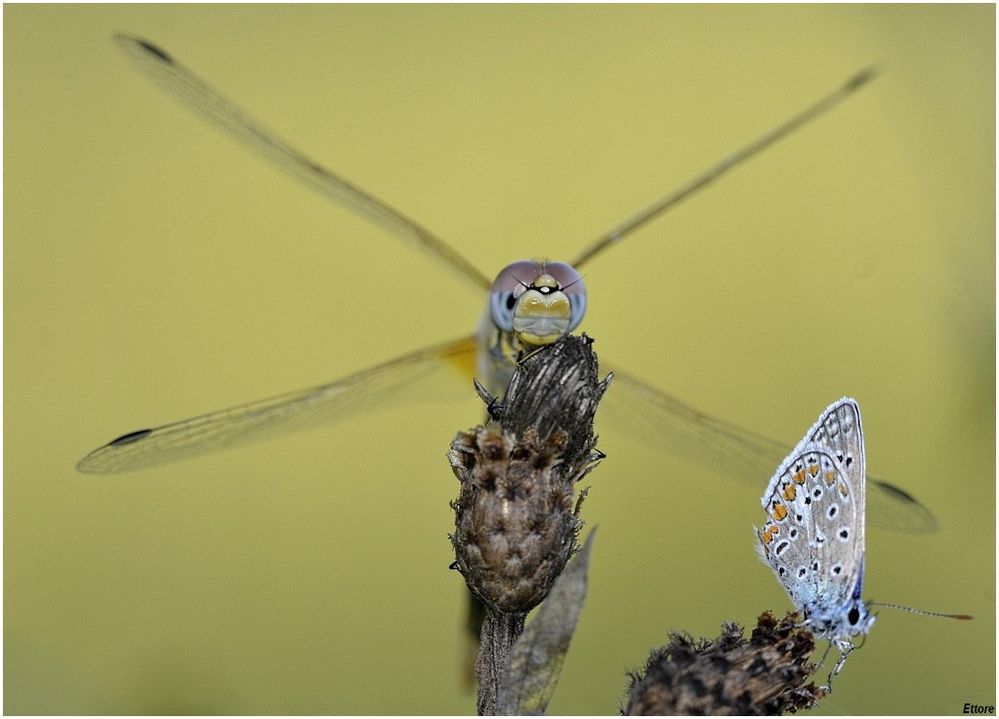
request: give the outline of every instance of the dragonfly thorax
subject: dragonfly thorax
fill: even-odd
[[[541,262],[522,260],[509,265],[500,272],[490,289],[490,310],[493,323],[501,332],[512,333],[526,346],[540,346],[554,342],[577,327],[585,314],[586,302],[585,288],[579,273],[568,264],[557,262]]]

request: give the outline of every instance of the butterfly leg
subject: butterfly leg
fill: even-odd
[[[833,679],[838,675],[845,664],[848,657],[856,647],[852,642],[839,640],[829,644],[826,654],[834,643],[840,652],[839,658],[827,678],[827,686],[821,687],[831,694],[831,687]]]

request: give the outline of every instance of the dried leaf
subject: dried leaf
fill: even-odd
[[[575,630],[586,594],[588,565],[595,530],[590,532],[581,550],[570,562],[553,587],[549,595],[541,604],[536,615],[512,649],[508,667],[501,680],[496,715],[535,715],[544,713],[560,677],[562,666]]]

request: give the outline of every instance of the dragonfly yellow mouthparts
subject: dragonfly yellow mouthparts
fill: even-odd
[[[492,327],[503,333],[512,333],[526,349],[550,344],[577,328],[584,316],[586,307],[586,292],[581,276],[572,266],[558,262],[537,262],[524,260],[510,264],[499,273],[490,290],[489,306],[480,331],[480,342],[495,344],[498,340],[492,334]],[[506,385],[487,377],[487,381],[492,385],[501,384],[500,392]]]
[[[862,87],[876,74],[870,69],[861,72],[824,97],[589,243],[573,263],[521,260],[508,265],[492,281],[445,241],[407,216],[310,159],[210,87],[165,51],[147,41],[120,34],[115,41],[143,71],[180,101],[298,181],[331,200],[357,212],[399,238],[429,253],[465,280],[488,292],[486,309],[475,335],[415,351],[333,382],[122,435],[86,455],[76,467],[82,472],[103,474],[141,469],[346,418],[354,413],[398,401],[401,394],[421,386],[435,387],[454,378],[446,376],[454,366],[470,369],[492,394],[502,394],[520,351],[555,341],[581,325],[588,298],[579,269],[598,255],[753,156],[825,112]],[[791,443],[775,441],[705,414],[614,367],[614,389],[605,397],[598,423],[623,426],[633,436],[649,439],[656,447],[696,460],[726,475],[754,482],[770,473],[775,462],[785,455]],[[901,531],[930,531],[936,526],[932,514],[910,494],[886,482],[869,477],[868,513],[871,523]]]

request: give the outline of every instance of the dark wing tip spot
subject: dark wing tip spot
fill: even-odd
[[[896,498],[915,504],[920,504],[914,497],[895,485],[879,480],[873,480],[879,487],[895,497]]]
[[[158,47],[144,40],[137,40],[140,46],[159,59],[169,64],[174,64],[172,58],[164,51]]]
[[[142,429],[125,434],[109,442],[106,446],[118,446],[133,443],[142,439],[152,433],[153,429]]]
[[[114,39],[124,48],[138,49],[147,53],[156,59],[171,65],[175,64],[171,56],[162,49],[148,41],[132,36],[125,34],[117,34]]]
[[[868,476],[869,487],[868,502],[874,500],[879,504],[886,503],[875,513],[868,513],[868,521],[876,526],[903,533],[931,533],[937,530],[937,522],[932,513],[916,498],[893,484]],[[869,492],[872,488],[877,490],[876,494]]]
[[[848,80],[846,87],[849,90],[854,90],[862,86],[866,83],[876,78],[880,73],[879,68],[872,66],[864,69]]]

